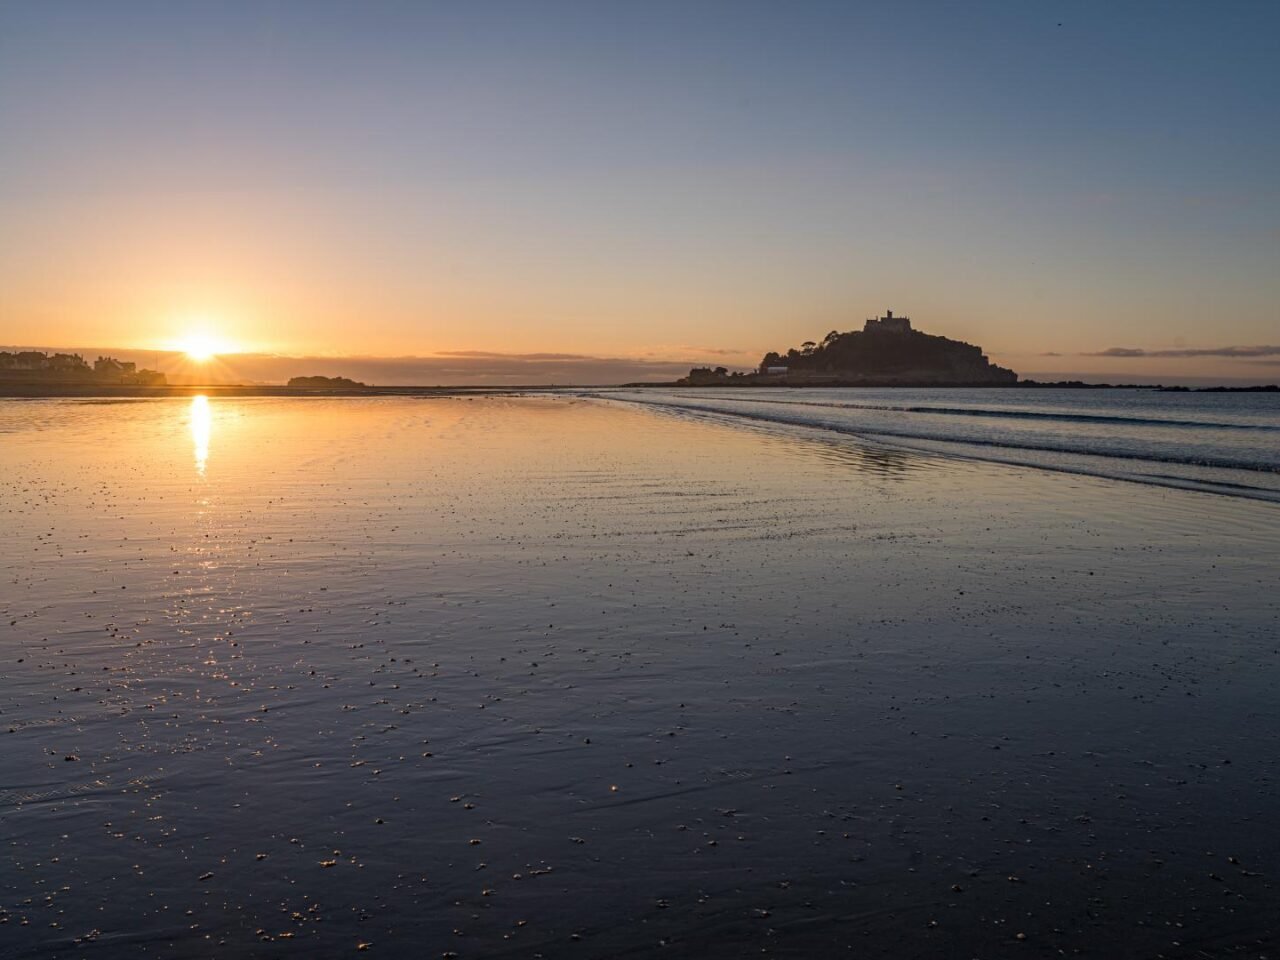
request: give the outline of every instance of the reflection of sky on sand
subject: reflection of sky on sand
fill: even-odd
[[[190,426],[194,449],[194,459],[197,473],[203,477],[206,471],[212,427],[212,414],[208,398],[202,394],[192,398],[189,410]]]
[[[816,456],[831,463],[842,464],[881,480],[895,480],[906,479],[908,474],[940,465],[940,459],[907,450],[898,450],[871,442],[856,443],[821,441],[814,451]]]

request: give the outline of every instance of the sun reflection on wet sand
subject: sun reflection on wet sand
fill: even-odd
[[[194,459],[197,473],[203,477],[206,470],[211,432],[212,416],[208,398],[203,395],[195,395],[190,406],[190,423],[194,449]]]

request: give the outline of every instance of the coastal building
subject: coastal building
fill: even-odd
[[[115,358],[99,356],[94,363],[94,372],[102,377],[133,375],[136,371],[136,363],[116,360]]]
[[[16,353],[0,352],[0,368],[19,370],[43,370],[48,368],[48,358],[45,353],[33,351],[22,351]]]
[[[54,353],[48,359],[47,369],[64,372],[78,372],[87,369],[87,365],[80,354]]]
[[[22,351],[16,352],[0,351],[0,379],[8,381],[21,380],[34,382],[49,381],[61,383],[77,383],[90,382],[140,386],[163,386],[166,382],[165,374],[152,370],[139,370],[135,362],[118,360],[111,357],[99,356],[91,367],[80,354],[56,353],[51,355],[37,351]]]
[[[886,316],[878,318],[869,318],[865,320],[864,331],[868,333],[875,332],[903,334],[912,332],[910,317],[894,317],[892,310],[886,310]]]
[[[87,372],[89,368],[80,354],[56,353],[50,355],[36,351],[22,351],[13,353],[0,351],[0,369],[18,371],[69,373]]]

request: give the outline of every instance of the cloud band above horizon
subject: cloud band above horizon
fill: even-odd
[[[1195,348],[1152,349],[1117,347],[1112,347],[1101,351],[1079,354],[1083,356],[1107,358],[1186,358],[1203,357],[1250,358],[1280,356],[1280,345],[1255,345],[1253,346],[1234,346]]]

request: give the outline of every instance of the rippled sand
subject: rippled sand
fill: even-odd
[[[1279,720],[1274,689],[1280,661],[1280,510],[1269,504],[693,422],[620,404],[546,398],[0,402],[3,591],[0,595],[0,954],[7,957],[348,956],[621,956],[1214,956],[1275,950]]]

